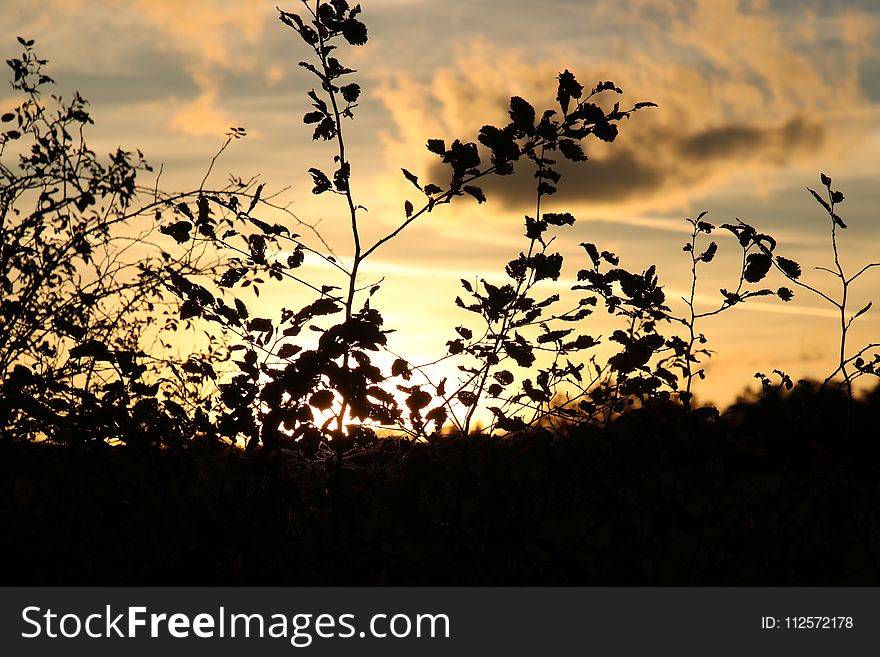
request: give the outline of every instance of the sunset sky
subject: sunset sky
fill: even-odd
[[[559,193],[548,200],[544,211],[571,211],[579,220],[555,245],[568,258],[561,286],[570,285],[585,259],[579,242],[589,241],[619,254],[622,266],[639,270],[655,263],[670,300],[675,304],[688,285],[689,259],[681,250],[690,227],[682,220],[706,209],[713,224],[734,223],[737,217],[778,238],[778,252],[803,264],[805,280],[837,293],[832,277],[812,268],[832,265],[828,220],[805,187],[819,188],[820,170],[847,196],[839,213],[850,226],[841,239],[845,265],[851,273],[880,255],[880,3],[773,0],[470,1],[362,0],[369,44],[342,52],[339,60],[357,69],[364,92],[356,120],[347,124],[355,201],[367,207],[365,233],[378,239],[403,219],[403,200],[420,198],[399,172],[404,166],[424,179],[442,181],[425,143],[428,138],[473,140],[482,124],[506,122],[509,96],[522,95],[540,110],[553,106],[557,73],[568,67],[586,87],[608,78],[624,89],[623,106],[650,99],[660,107],[643,110],[621,125],[621,136],[610,146],[587,140],[588,163],[563,167]],[[296,64],[310,54],[294,32],[278,22],[276,8],[300,12],[301,3],[252,0],[43,0],[6,0],[0,9],[0,49],[5,59],[19,52],[16,35],[34,39],[63,95],[77,89],[90,102],[94,121],[90,142],[96,151],[140,148],[150,163],[163,166],[163,189],[196,188],[230,125],[246,127],[249,136],[233,144],[218,163],[212,181],[220,186],[228,172],[265,179],[267,193],[290,186],[284,197],[302,220],[317,224],[342,259],[351,252],[344,208],[333,199],[311,195],[310,165],[330,169],[331,146],[310,141],[311,130],[301,122],[312,81]],[[391,347],[416,362],[438,358],[464,318],[452,305],[462,278],[502,281],[504,264],[523,248],[522,215],[534,212],[534,195],[527,184],[486,184],[489,202],[479,206],[469,197],[424,217],[366,266],[365,280],[387,276],[376,301],[393,333]],[[834,369],[836,322],[832,307],[798,289],[791,304],[769,297],[744,304],[701,326],[715,355],[698,395],[723,403],[754,381],[753,373],[781,368],[795,377],[823,377]],[[719,233],[720,259],[707,267],[698,292],[705,310],[720,303],[719,288],[732,286],[737,244]],[[880,308],[872,308],[852,329],[853,347],[880,338]],[[850,307],[854,313],[870,299],[880,300],[880,269],[857,285]],[[289,290],[276,288],[260,299],[263,316],[296,305]],[[603,312],[583,328],[597,337],[609,333]],[[10,87],[0,92],[3,112],[16,103]],[[770,274],[768,288],[787,284],[779,274]],[[307,263],[316,279],[323,272]]]

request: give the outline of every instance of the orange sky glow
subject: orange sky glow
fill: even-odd
[[[399,171],[403,166],[425,180],[439,177],[435,157],[424,148],[428,138],[473,140],[482,124],[505,122],[510,95],[523,96],[540,110],[553,104],[557,74],[567,67],[587,86],[608,78],[624,89],[623,105],[652,100],[660,106],[633,114],[614,143],[587,142],[588,162],[561,168],[560,192],[544,201],[543,211],[570,212],[579,220],[554,245],[567,259],[561,280],[543,285],[567,294],[586,258],[580,242],[592,242],[619,255],[623,266],[638,271],[655,264],[671,305],[681,311],[689,284],[690,260],[680,249],[690,234],[685,219],[707,209],[706,219],[717,225],[741,219],[778,238],[779,252],[800,262],[810,283],[833,290],[833,278],[815,268],[831,262],[828,219],[805,188],[818,188],[821,170],[847,195],[839,211],[850,227],[841,237],[844,266],[851,272],[880,258],[880,6],[875,2],[693,0],[553,1],[544,3],[492,0],[458,3],[423,0],[362,0],[370,42],[339,57],[358,72],[364,92],[357,117],[345,127],[351,154],[354,197],[368,210],[362,215],[366,243],[384,236],[403,220],[403,203],[420,197]],[[0,9],[3,59],[17,52],[16,35],[34,39],[63,95],[77,89],[92,105],[91,145],[97,152],[139,147],[156,170],[163,164],[162,188],[196,188],[230,126],[244,126],[249,136],[232,144],[216,165],[211,181],[221,185],[230,171],[245,178],[259,174],[269,193],[290,187],[280,196],[302,220],[315,225],[343,263],[351,256],[351,240],[341,199],[312,196],[308,167],[329,165],[333,149],[310,141],[311,129],[301,123],[312,82],[296,63],[309,55],[294,33],[277,21],[276,3],[257,0],[48,0],[40,3],[10,0]],[[453,305],[463,279],[502,281],[505,264],[523,249],[522,216],[534,212],[534,190],[518,178],[486,183],[487,204],[467,198],[425,216],[380,250],[364,265],[362,283],[385,280],[372,302],[384,315],[391,350],[415,363],[437,360],[468,316]],[[714,354],[696,391],[699,398],[726,404],[755,382],[754,373],[782,369],[795,378],[823,378],[835,368],[837,321],[832,308],[807,292],[798,290],[790,304],[773,297],[751,301],[701,325]],[[738,250],[735,240],[718,236],[720,255],[701,278],[696,299],[704,310],[719,305],[719,289],[731,286]],[[241,297],[269,318],[310,299],[304,292],[277,283],[265,288],[258,301],[246,290]],[[852,346],[879,341],[877,306],[852,325]],[[880,270],[861,278],[850,304],[854,312],[880,295]],[[613,325],[601,309],[579,331],[606,337]],[[319,261],[307,260],[302,272],[318,281],[332,274]],[[17,102],[8,88],[0,97],[3,112]],[[430,376],[456,378],[456,369],[439,367]],[[770,288],[786,284],[780,275],[771,273]],[[291,0],[282,10],[299,11],[300,4]]]

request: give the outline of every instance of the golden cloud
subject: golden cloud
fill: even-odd
[[[265,22],[264,4],[257,0],[218,1],[214,0],[138,0],[135,9],[163,35],[163,46],[183,56],[184,65],[200,89],[199,97],[183,105],[172,118],[172,127],[191,136],[221,135],[234,123],[217,103],[219,78],[222,73],[230,71],[250,71],[255,69],[256,61],[251,53],[262,32]]]
[[[237,122],[226,115],[219,100],[221,78],[229,73],[254,72],[261,65],[255,53],[272,14],[261,0],[137,0],[132,2],[112,0],[100,4],[100,11],[104,13],[111,29],[118,29],[122,35],[136,25],[139,36],[148,35],[156,48],[172,53],[180,59],[181,65],[199,89],[196,97],[190,101],[173,104],[174,112],[170,119],[171,127],[183,133],[195,136],[220,135]],[[87,11],[95,12],[98,8],[83,0],[51,0],[41,7],[43,21],[50,23],[58,20],[57,13],[63,11],[71,22],[82,18]],[[281,79],[283,72],[278,66],[266,68],[263,77],[271,84]]]
[[[208,91],[201,94],[194,100],[177,105],[171,121],[171,127],[178,132],[194,137],[211,136],[215,137],[224,133],[228,130],[231,124],[227,116],[218,108],[216,92]]]
[[[861,135],[872,109],[859,87],[859,68],[876,27],[867,15],[844,13],[834,19],[837,29],[817,43],[817,17],[809,12],[777,14],[763,2],[741,3],[734,0],[701,0],[689,3],[666,0],[630,0],[598,7],[597,21],[638,35],[598,56],[586,52],[556,52],[535,63],[519,52],[480,39],[462,46],[454,64],[436,71],[427,82],[400,75],[387,78],[378,93],[397,125],[397,135],[385,137],[389,162],[412,161],[412,153],[423,152],[426,137],[472,140],[483,123],[506,124],[509,97],[516,94],[534,102],[538,111],[554,105],[556,75],[568,67],[585,86],[610,78],[627,91],[621,107],[642,100],[655,101],[661,108],[640,111],[621,126],[621,135],[613,145],[592,141],[586,144],[590,163],[573,165],[560,161],[560,200],[578,203],[597,215],[625,205],[630,211],[668,210],[746,170],[755,176],[783,167],[813,168],[823,156],[844,151]],[[530,206],[535,200],[530,170],[485,182],[485,190],[509,206]],[[443,184],[449,177],[437,158],[426,153],[422,165],[423,180]]]

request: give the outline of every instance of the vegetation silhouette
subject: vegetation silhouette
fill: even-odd
[[[30,41],[21,39],[22,55],[7,62],[24,103],[0,119],[3,298],[0,302],[0,475],[6,492],[0,503],[9,584],[869,584],[879,581],[876,427],[880,390],[857,395],[854,380],[880,374],[878,343],[852,349],[848,331],[872,306],[850,311],[851,284],[880,264],[871,262],[848,276],[838,248],[842,195],[822,173],[823,195],[809,190],[829,217],[838,298],[803,279],[800,264],[777,253],[777,240],[742,221],[714,226],[700,212],[683,247],[691,282],[682,313],[674,312],[655,267],[629,272],[616,254],[588,242],[572,290],[545,294],[541,281],[560,281],[565,261],[553,245],[577,221],[572,214],[546,209],[561,180],[557,158],[586,163],[590,138],[613,143],[624,120],[655,104],[641,101],[621,110],[621,89],[607,80],[585,88],[568,69],[558,74],[555,106],[540,113],[524,98],[511,97],[506,126],[483,125],[474,141],[427,139],[427,150],[438,158],[449,180],[428,182],[402,168],[419,201],[403,200],[399,224],[384,234],[364,222],[345,141],[362,94],[339,52],[368,42],[359,5],[304,0],[302,14],[279,10],[279,20],[303,42],[312,59],[299,63],[317,79],[303,123],[332,150],[331,164],[310,167],[313,190],[345,208],[351,246],[330,245],[254,178],[212,189],[206,185],[219,156],[246,132],[233,127],[196,190],[168,193],[138,181],[150,169],[140,155],[118,150],[104,165],[84,142],[89,115],[83,98],[43,100],[47,77]],[[362,285],[363,263],[414,223],[450,203],[487,201],[480,181],[513,174],[518,166],[534,170],[535,215],[525,217],[523,249],[506,263],[497,281],[464,279],[455,304],[471,317],[445,345],[461,376],[437,380],[431,367],[389,352],[383,315],[372,303],[382,281]],[[757,373],[762,389],[724,410],[700,403],[696,390],[710,352],[700,322],[761,296],[793,302],[792,287],[769,285],[774,269],[785,281],[830,303],[840,316],[839,360],[823,382],[795,381],[785,372]],[[737,242],[739,273],[707,311],[695,303],[700,281],[721,250],[719,234]],[[273,280],[299,289],[306,301],[276,318],[256,316],[236,293],[259,290]],[[169,333],[205,334],[203,350],[175,356]],[[607,338],[588,333],[590,317],[602,307],[618,324]],[[316,281],[302,273],[306,260],[322,261],[328,278]],[[290,226],[264,220],[269,213],[289,219]],[[476,430],[482,409],[491,422]]]

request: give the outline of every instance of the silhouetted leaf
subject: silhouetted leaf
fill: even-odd
[[[496,427],[501,430],[511,433],[518,431],[523,431],[528,429],[530,427],[523,420],[517,417],[508,417],[497,407],[487,407],[496,417]]]
[[[355,19],[350,18],[343,21],[341,28],[342,34],[345,39],[349,44],[358,46],[363,45],[367,42],[367,26]]]
[[[503,392],[504,388],[499,384],[495,383],[490,385],[486,390],[489,396],[497,398]]]
[[[314,45],[318,43],[319,39],[318,33],[308,25],[303,25],[299,30],[300,35],[305,42],[310,45]]]
[[[581,146],[577,142],[567,139],[563,139],[558,142],[558,148],[565,158],[574,162],[583,161],[587,161],[588,159]]]
[[[257,263],[262,264],[266,264],[265,253],[267,244],[266,243],[266,239],[261,235],[253,234],[248,237],[248,242],[250,253],[250,257]]]
[[[263,233],[268,234],[272,234],[275,232],[272,226],[271,227],[268,223],[257,218],[247,216],[247,220],[260,229]]]
[[[575,223],[575,219],[572,214],[565,212],[567,213],[544,213],[542,217],[549,225],[558,226],[572,225]]]
[[[495,321],[503,311],[516,297],[516,292],[512,285],[504,285],[500,287],[494,286],[483,280],[483,286],[488,294],[483,303],[483,309],[486,315],[491,321]]]
[[[231,288],[244,276],[247,270],[244,268],[237,268],[233,267],[226,271],[221,277],[219,284],[222,287]]]
[[[564,344],[563,348],[567,350],[579,350],[591,348],[599,344],[600,343],[589,335],[580,335],[573,341]]]
[[[872,306],[872,302],[867,302],[869,303],[865,306],[854,315],[852,319],[854,320],[867,312]]]
[[[548,226],[546,220],[535,220],[533,217],[525,216],[525,223],[526,231],[525,236],[531,240],[537,240],[542,241],[542,236],[544,232],[546,232]]]
[[[464,345],[460,339],[454,339],[456,340],[447,341],[448,353],[452,355],[456,355],[462,353],[464,350]]]
[[[197,223],[200,227],[205,225],[211,223],[210,210],[208,200],[204,195],[199,195],[197,199],[197,210],[198,214],[197,219]],[[213,228],[210,232],[213,234]]]
[[[412,216],[414,209],[413,205],[409,200],[405,200],[404,206],[405,214],[406,218],[410,218]]]
[[[309,403],[311,406],[320,410],[327,410],[332,406],[334,399],[334,393],[329,390],[319,390],[311,395],[309,399]]]
[[[777,291],[777,295],[782,301],[788,302],[792,299],[794,295],[791,289],[784,287],[780,287]]]
[[[509,115],[515,130],[525,135],[531,136],[535,134],[535,122],[536,116],[535,109],[526,101],[520,97],[516,96],[510,98],[510,106]]]
[[[474,186],[466,185],[463,187],[463,191],[474,197],[479,203],[483,203],[487,200],[481,188]]]
[[[247,213],[250,213],[256,206],[259,202],[262,191],[265,185],[261,183],[257,187],[251,200],[248,208]]]
[[[303,264],[305,256],[303,247],[299,244],[292,253],[288,257],[286,261],[288,268],[292,269],[297,268]]]
[[[584,247],[588,255],[591,259],[595,268],[600,265],[600,260],[599,253],[597,248],[594,244],[590,243],[582,243],[581,246]]]
[[[613,253],[609,251],[602,251],[600,255],[601,258],[610,264],[617,266],[619,263],[619,258]]]
[[[545,110],[540,121],[538,123],[536,127],[536,134],[541,137],[553,142],[557,139],[557,131],[559,127],[558,123],[552,120],[552,117],[558,113],[554,110]]]
[[[533,350],[528,344],[524,344],[520,342],[505,341],[503,345],[505,353],[509,356],[521,367],[530,367],[535,361]]]
[[[827,212],[831,213],[831,208],[828,202],[824,199],[816,192],[812,189],[808,187],[808,190],[819,203],[824,207]]]
[[[338,168],[334,174],[334,184],[337,190],[341,192],[346,192],[349,188],[350,167],[349,163],[345,162]]]
[[[747,256],[747,263],[743,275],[745,280],[752,283],[758,282],[766,276],[772,264],[771,256],[763,253],[752,253]]]
[[[616,124],[605,122],[597,123],[592,129],[595,136],[605,142],[613,142],[618,134],[618,129]]]
[[[409,380],[412,376],[412,372],[408,363],[404,359],[396,358],[391,367],[392,376],[402,376],[405,380]]]
[[[480,159],[476,144],[471,142],[467,143],[463,143],[456,139],[453,143],[448,151],[444,154],[443,162],[451,165],[455,174],[460,177],[470,170],[474,169],[480,165]]]
[[[195,221],[195,217],[193,215],[192,211],[186,203],[178,203],[176,207],[179,211],[190,219]]]
[[[262,318],[254,318],[248,322],[247,327],[248,331],[253,332],[263,332],[267,333],[272,331],[273,329],[272,323],[270,319]]]
[[[194,317],[200,316],[202,312],[202,309],[199,303],[193,299],[189,299],[181,305],[180,312],[180,319],[185,320]]]
[[[800,265],[796,262],[780,256],[776,256],[776,263],[786,276],[793,279],[798,279],[802,272]]]
[[[432,399],[430,394],[419,389],[416,385],[413,390],[406,399],[406,404],[407,406],[413,414],[416,414],[422,409],[428,406]]]
[[[84,343],[77,345],[70,349],[69,356],[72,359],[88,358],[92,357],[100,361],[112,361],[114,357],[112,353],[104,342],[96,340],[91,340]]]
[[[728,290],[721,288],[720,292],[724,297],[727,304],[731,306],[742,301],[742,297],[738,294],[734,292],[729,292]]]
[[[655,352],[664,346],[664,340],[661,335],[651,334],[633,340],[621,331],[617,331],[610,339],[621,342],[625,345],[625,350],[608,359],[608,364],[615,370],[622,373],[628,373],[645,367]]]
[[[444,140],[440,139],[427,139],[427,150],[438,155],[444,155],[446,151],[445,144]]]
[[[435,429],[439,430],[446,421],[448,417],[448,413],[445,407],[439,406],[432,409],[424,416],[427,421],[433,421],[435,424]]]
[[[321,139],[325,141],[333,139],[337,133],[336,125],[332,117],[327,116],[320,121],[314,131],[312,136],[313,140]]]
[[[708,248],[699,256],[698,260],[708,263],[712,261],[717,252],[718,247],[716,242],[711,242]]]
[[[583,86],[577,82],[574,75],[567,69],[558,75],[558,86],[556,100],[560,103],[563,113],[567,113],[569,105],[571,99],[578,99],[582,96]]]
[[[187,221],[180,221],[169,225],[160,227],[159,231],[164,234],[171,236],[178,244],[182,244],[186,242],[190,239],[190,231],[194,225]]]
[[[331,189],[332,185],[328,177],[323,172],[316,168],[310,168],[308,171],[311,175],[313,179],[314,185],[312,193],[317,195],[325,192]]]
[[[537,193],[540,195],[550,195],[554,194],[557,190],[557,188],[550,184],[542,180],[537,187]]]
[[[534,278],[535,282],[546,279],[557,280],[560,275],[563,262],[563,258],[561,254],[555,253],[548,256],[542,253],[536,253],[532,258],[530,263],[535,273]]]
[[[505,267],[505,271],[509,277],[517,281],[524,281],[527,271],[531,264],[531,259],[526,258],[525,254],[521,253],[518,258],[509,262]]]
[[[611,81],[600,81],[594,88],[593,93],[598,93],[602,91],[608,90],[612,90],[619,94],[623,93],[621,89],[615,85],[615,83]]]
[[[289,358],[300,352],[302,348],[296,345],[289,343],[284,343],[279,347],[277,354],[278,358],[285,359]]]
[[[234,304],[239,316],[243,319],[247,319],[249,316],[249,312],[246,306],[240,299],[234,297]]]
[[[340,90],[344,98],[348,103],[352,103],[356,101],[361,93],[361,89],[359,85],[355,83],[351,83],[346,85],[342,86]]]
[[[422,190],[422,188],[418,181],[418,177],[413,174],[409,171],[407,169],[401,168],[403,174],[417,189]]]
[[[322,111],[312,111],[305,114],[302,121],[306,124],[313,124],[318,122],[324,119],[325,115]]]
[[[540,335],[536,339],[537,343],[542,344],[559,341],[574,331],[574,329],[563,329],[559,330],[549,331]]]

